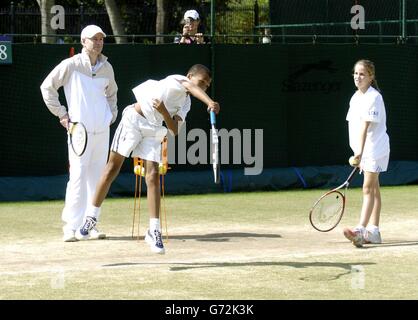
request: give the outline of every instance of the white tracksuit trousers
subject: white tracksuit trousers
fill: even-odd
[[[69,180],[67,184],[65,202],[65,206],[62,213],[62,219],[65,223],[64,230],[75,230],[80,227],[83,222],[86,209],[88,204],[91,204],[98,183],[100,179],[107,161],[109,149],[109,130],[99,133],[88,133],[88,140],[86,149],[83,155],[79,157],[75,155],[70,145],[68,145],[69,163],[70,163],[69,174]]]

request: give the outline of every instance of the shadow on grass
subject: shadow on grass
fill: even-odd
[[[169,240],[177,240],[182,241],[191,240],[211,242],[226,242],[233,238],[281,238],[281,235],[277,234],[257,233],[229,232],[231,233],[217,233],[194,235],[169,235]],[[111,237],[107,237],[107,240],[117,240],[121,241],[136,240],[139,238],[135,235],[133,239],[131,236]],[[144,236],[141,236],[140,239],[144,239]]]
[[[369,248],[388,247],[397,247],[410,246],[414,246],[418,245],[418,240],[408,241],[396,240],[398,241],[384,241],[383,243],[379,244],[368,244],[364,246],[365,249]]]
[[[218,262],[198,263],[200,262],[192,263],[119,263],[104,265],[102,267],[111,267],[151,265],[168,265],[171,271],[177,272],[181,271],[201,269],[212,268],[227,268],[236,267],[240,268],[247,267],[291,267],[299,269],[308,268],[337,268],[345,271],[338,273],[335,275],[325,275],[326,279],[322,279],[324,275],[318,276],[312,276],[300,278],[298,279],[303,281],[320,280],[336,280],[345,275],[351,274],[354,272],[358,272],[358,266],[363,267],[369,265],[375,265],[375,263],[369,262],[352,262],[348,263],[330,262],[286,262],[265,261],[261,262]]]

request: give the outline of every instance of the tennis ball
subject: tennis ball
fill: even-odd
[[[136,165],[134,168],[134,171],[135,175],[140,175],[145,176],[145,169],[142,165],[142,168],[140,165]],[[141,169],[141,173],[140,171]]]
[[[139,175],[141,174],[144,178],[145,174],[145,169],[142,165],[142,172],[140,173],[141,166],[137,165],[134,167],[134,171],[135,175]],[[165,175],[167,172],[168,167],[163,164],[164,163],[159,163],[159,174],[161,175]]]
[[[167,172],[167,166],[162,163],[159,163],[159,174],[161,175],[165,175]]]
[[[349,164],[354,167],[359,165],[359,163],[358,159],[357,159],[353,156],[352,155],[349,159]]]

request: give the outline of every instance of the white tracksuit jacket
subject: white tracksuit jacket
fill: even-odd
[[[65,205],[62,216],[63,220],[66,224],[64,228],[75,230],[82,224],[86,207],[91,203],[97,185],[107,160],[109,144],[109,127],[116,119],[118,110],[117,105],[117,87],[114,77],[113,69],[106,56],[101,54],[93,71],[88,55],[83,48],[83,52],[63,61],[51,71],[40,87],[44,101],[51,113],[60,118],[68,112],[71,122],[82,122],[86,127],[88,134],[88,141],[85,153],[80,158],[75,155],[69,146],[68,150],[70,166],[70,177],[67,186]],[[58,89],[63,85],[68,108],[60,104]]]

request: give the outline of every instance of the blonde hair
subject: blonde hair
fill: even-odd
[[[372,78],[371,85],[373,87],[380,92],[380,89],[377,83],[375,70],[375,66],[373,62],[369,60],[365,59],[360,59],[362,60],[359,60],[354,64],[353,71],[354,74],[355,65],[360,64],[364,66],[369,74],[370,77]]]

